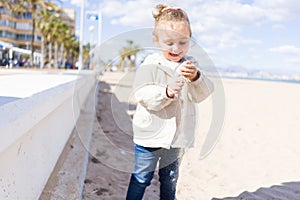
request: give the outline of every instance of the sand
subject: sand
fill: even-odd
[[[200,151],[209,130],[210,125],[215,123],[212,110],[218,107],[213,105],[213,96],[199,105],[200,126],[195,148],[190,149],[186,152],[180,168],[180,176],[177,188],[177,198],[181,200],[236,199],[255,199],[300,200],[300,148],[299,144],[300,138],[300,84],[264,81],[246,80],[222,79],[224,90],[224,99],[220,98],[225,107],[224,123],[220,136],[212,152],[204,158],[200,159]],[[94,124],[93,140],[91,146],[91,157],[88,168],[83,195],[83,199],[125,199],[126,192],[133,163],[133,145],[132,140],[131,117],[134,112],[135,104],[131,97],[131,84],[135,72],[106,72],[99,79],[99,83],[95,94],[98,96],[97,113],[97,119]],[[152,184],[147,190],[144,199],[153,200],[159,199],[159,185],[156,174]]]

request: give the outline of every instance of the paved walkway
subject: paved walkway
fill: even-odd
[[[8,70],[0,69],[0,106],[14,101],[19,99],[28,97],[40,92],[71,81],[76,80],[77,76],[76,71],[71,72],[63,71],[58,72],[46,71],[19,70]]]
[[[88,200],[96,199],[111,200],[125,199],[127,189],[134,161],[133,154],[132,127],[131,116],[135,109],[135,105],[131,97],[131,91],[132,83],[135,73],[133,72],[124,73],[116,72],[107,72],[100,78],[98,86],[98,93],[97,120],[95,121],[94,128],[93,139],[91,143],[91,148],[90,152],[92,156],[88,166],[87,174],[83,195],[83,199]],[[156,174],[151,187],[148,188],[145,195],[145,200],[154,200],[159,199],[157,175]]]

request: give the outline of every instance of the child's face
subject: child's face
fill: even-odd
[[[156,36],[155,40],[156,44],[161,50],[165,58],[171,61],[177,62],[181,60],[185,55],[187,52],[189,48],[190,34],[190,30],[188,24],[185,22],[173,22],[163,21],[165,22],[160,22],[156,27],[157,31],[156,32]]]

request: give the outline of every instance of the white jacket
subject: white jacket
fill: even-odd
[[[199,103],[209,96],[213,89],[213,83],[201,73],[200,78],[193,82],[187,81],[186,80],[179,97],[169,98],[166,95],[166,88],[169,83],[178,77],[173,69],[165,65],[166,61],[161,55],[155,54],[147,57],[141,66],[137,69],[133,86],[134,96],[138,103],[133,119],[133,123],[134,143],[146,147],[161,147],[166,148],[175,147],[186,148],[192,146],[194,141],[196,124],[196,103]],[[184,58],[189,60],[192,58]]]

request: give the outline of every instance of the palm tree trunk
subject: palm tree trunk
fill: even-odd
[[[57,68],[58,68],[58,43],[59,42],[55,41],[54,46],[55,50],[54,57],[54,67]]]
[[[50,68],[52,68],[52,43],[50,40],[49,45],[49,54],[48,54],[49,56],[48,60],[49,59]]]
[[[68,59],[64,59],[69,57],[69,53],[68,49],[64,55],[64,58],[62,62],[62,68],[65,68],[66,60]]]
[[[35,18],[33,13],[32,16],[32,28],[31,37],[32,35],[31,40],[31,49],[30,62],[30,66],[28,67],[33,67],[34,65],[34,51],[35,51],[34,47],[35,31]]]
[[[60,52],[60,62],[61,66],[59,67],[61,67],[65,66],[63,65],[64,57],[64,42],[61,43]]]
[[[64,42],[61,43],[60,52],[60,56],[62,62],[64,59]]]
[[[45,52],[45,38],[42,34],[41,41],[41,63],[40,68],[43,69],[44,67]]]

